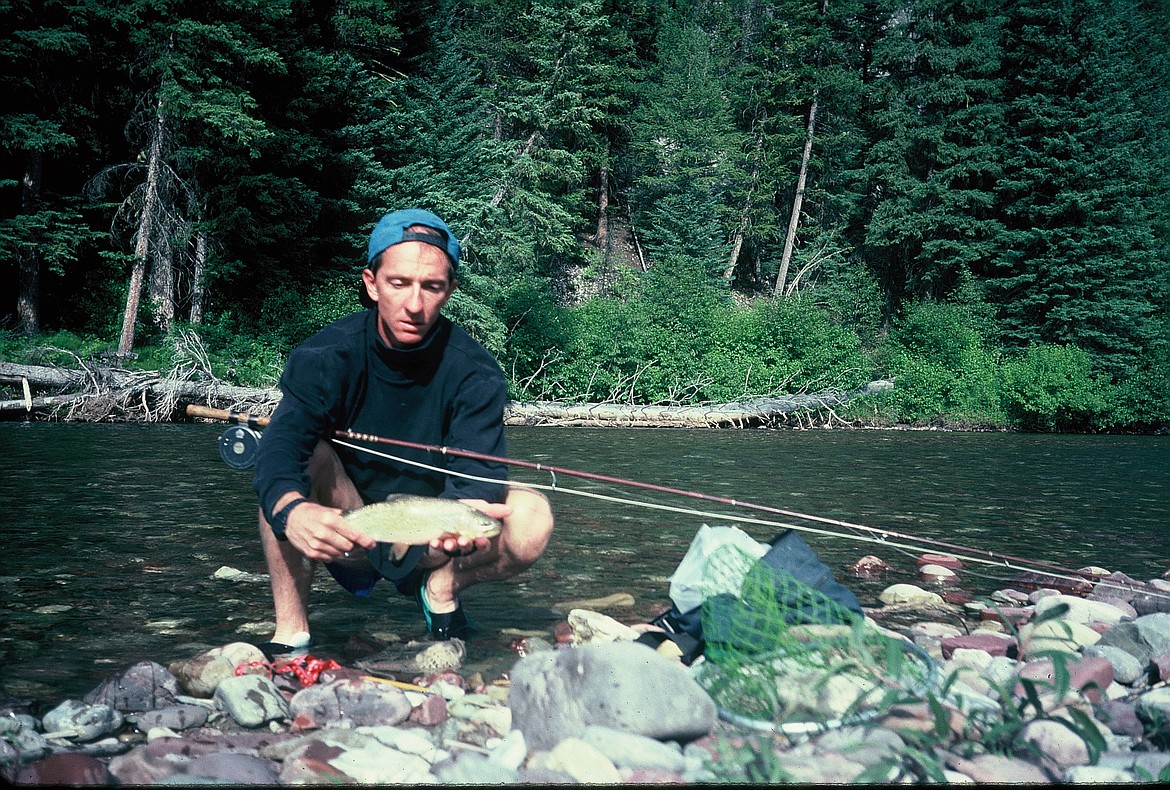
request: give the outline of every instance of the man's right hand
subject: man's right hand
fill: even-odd
[[[332,561],[359,546],[369,550],[375,549],[377,541],[349,525],[338,508],[327,507],[307,500],[294,508],[288,517],[285,534],[291,544],[306,557],[317,560]]]

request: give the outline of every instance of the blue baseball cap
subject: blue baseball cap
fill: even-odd
[[[376,257],[389,247],[405,241],[417,241],[429,244],[443,250],[448,255],[454,269],[458,268],[461,250],[461,246],[446,223],[432,212],[422,209],[413,208],[394,211],[382,217],[372,231],[369,242],[367,264],[372,264]],[[406,230],[413,225],[421,225],[439,232],[442,236]]]

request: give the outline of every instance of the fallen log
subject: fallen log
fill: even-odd
[[[217,380],[184,378],[106,367],[75,369],[22,365],[0,362],[0,384],[20,382],[26,386],[25,399],[0,401],[0,418],[47,412],[58,418],[65,409],[64,419],[96,420],[113,418],[157,420],[181,419],[180,404],[192,403],[235,411],[247,411],[257,416],[270,415],[282,396],[278,389],[240,387]],[[660,406],[609,403],[511,402],[505,409],[505,424],[513,426],[676,427],[680,428],[749,427],[778,424],[792,414],[832,413],[832,409],[856,397],[891,389],[892,382],[876,381],[855,392],[828,391],[816,394],[800,394],[720,404],[684,406]],[[27,385],[58,390],[56,395],[29,397],[27,389]]]
[[[24,399],[0,401],[0,417],[12,417],[46,412],[55,417],[85,421],[120,419],[155,421],[172,419],[180,403],[191,402],[221,405],[227,408],[274,408],[280,397],[280,390],[243,387],[227,384],[217,379],[201,379],[162,376],[154,372],[105,367],[71,369],[0,362],[0,382],[13,384],[19,381],[24,390]],[[29,387],[56,390],[54,395],[30,397]]]

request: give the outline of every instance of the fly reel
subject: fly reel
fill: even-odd
[[[261,433],[249,426],[243,425],[236,425],[228,428],[220,435],[219,446],[221,458],[229,467],[239,470],[249,469],[255,465],[257,456]]]

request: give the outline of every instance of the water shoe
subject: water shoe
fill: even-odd
[[[304,631],[294,634],[288,643],[269,641],[257,645],[270,663],[278,658],[282,658],[302,656],[308,654],[308,650],[311,645],[311,637],[309,633]]]
[[[429,634],[437,641],[447,641],[453,638],[466,639],[472,630],[472,626],[458,600],[455,611],[444,613],[435,613],[431,611],[426,595],[426,583],[429,573],[424,573],[420,575],[418,586],[414,591],[415,598],[423,613]]]

